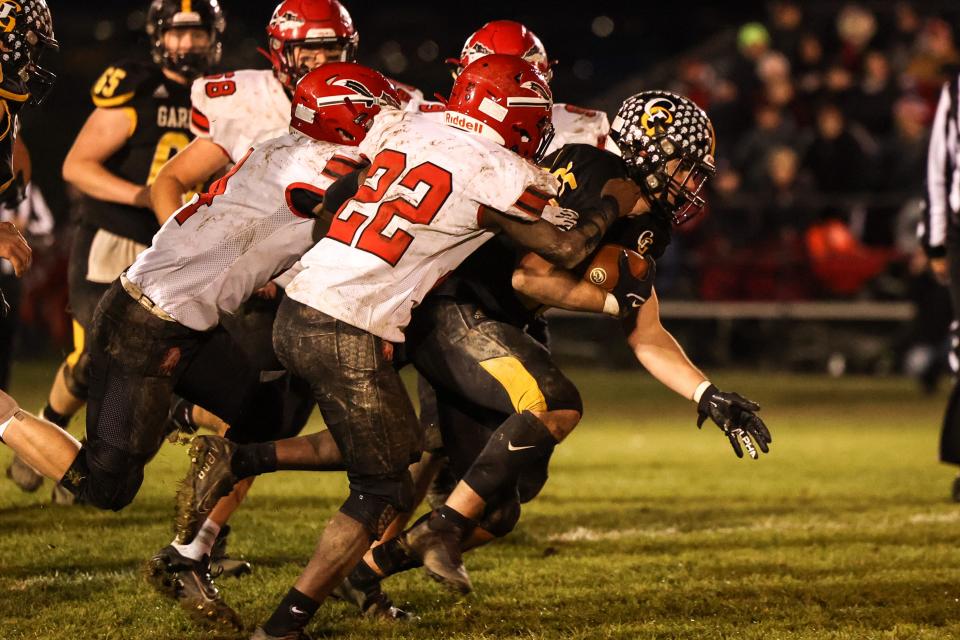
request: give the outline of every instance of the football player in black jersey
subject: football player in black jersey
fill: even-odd
[[[13,207],[23,197],[23,177],[14,169],[13,150],[19,126],[16,118],[24,105],[41,103],[53,85],[56,76],[39,65],[44,51],[55,51],[59,48],[54,35],[52,18],[45,0],[0,0],[0,197]],[[12,397],[0,390],[0,439],[34,468],[50,477],[59,477],[81,445],[62,429],[21,409]],[[31,249],[12,223],[0,223],[0,257],[10,260],[18,277],[30,266]]]
[[[217,0],[153,0],[147,14],[147,33],[151,40],[152,62],[126,60],[110,65],[94,84],[91,93],[94,108],[65,158],[62,177],[83,195],[73,239],[68,276],[70,303],[74,332],[74,348],[59,368],[41,415],[64,429],[86,401],[88,357],[83,346],[98,301],[115,278],[144,250],[160,226],[150,207],[149,187],[167,160],[190,143],[190,82],[219,62],[225,22]],[[42,478],[16,457],[7,474],[26,490],[37,490]],[[57,502],[72,503],[74,495],[55,487],[54,498]]]
[[[407,334],[412,361],[437,391],[435,414],[454,476],[461,480],[447,502],[395,539],[373,549],[338,591],[368,612],[384,612],[390,601],[378,588],[383,576],[424,564],[434,578],[463,593],[472,588],[462,564],[461,553],[510,532],[520,516],[520,504],[534,498],[546,481],[546,468],[554,446],[569,433],[539,428],[528,409],[539,402],[555,408],[576,392],[562,385],[547,351],[521,330],[537,320],[530,309],[544,305],[622,316],[628,343],[641,363],[664,384],[698,404],[698,427],[709,417],[724,431],[738,457],[745,448],[752,458],[768,450],[769,432],[755,413],[760,407],[736,394],[719,392],[687,358],[672,336],[661,325],[652,274],[610,294],[581,277],[592,257],[569,272],[532,255],[521,256],[499,237],[474,254],[415,313]],[[663,92],[644,92],[626,100],[612,126],[610,152],[588,145],[567,145],[544,161],[563,184],[558,200],[562,207],[582,212],[596,206],[607,180],[629,177],[644,189],[634,217],[620,218],[606,233],[602,244],[617,244],[658,259],[669,244],[672,227],[694,217],[705,205],[701,191],[712,173],[713,129],[705,114],[686,98]],[[512,417],[503,405],[507,397],[515,403]]]

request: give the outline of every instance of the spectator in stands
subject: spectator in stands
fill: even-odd
[[[771,2],[769,6],[770,22],[769,30],[772,46],[777,50],[782,52],[792,59],[797,57],[802,36],[801,31],[803,24],[803,12],[801,6],[796,2],[785,0]]]
[[[928,19],[925,24],[917,40],[916,52],[909,63],[905,72],[905,84],[912,90],[928,99],[932,104],[936,102],[947,68],[960,62],[960,56],[955,45],[952,30],[948,23],[940,19]]]
[[[870,160],[861,143],[851,132],[846,117],[836,104],[826,103],[819,107],[816,113],[816,127],[813,140],[806,152],[803,165],[814,178],[816,188],[826,194],[841,194],[862,193],[870,182]]]
[[[874,50],[866,53],[864,57],[863,72],[860,80],[853,93],[849,106],[848,116],[862,125],[874,136],[880,138],[887,136],[892,131],[892,111],[891,106],[896,101],[898,92],[887,55],[880,51]]]
[[[868,9],[860,5],[851,3],[843,7],[837,16],[836,29],[839,40],[839,53],[838,61],[843,67],[852,73],[858,72],[862,66],[862,62],[868,47],[876,34],[877,28],[877,21],[875,15]]]
[[[754,111],[754,126],[740,141],[734,149],[733,158],[735,168],[742,177],[744,190],[753,191],[765,183],[766,169],[763,163],[773,148],[783,146],[795,146],[798,142],[798,133],[792,118],[785,116],[783,111],[775,105],[763,101]]]

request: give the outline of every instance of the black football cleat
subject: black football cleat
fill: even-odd
[[[175,536],[178,544],[189,544],[193,539],[219,499],[229,494],[238,480],[232,472],[230,460],[238,445],[218,436],[199,436],[193,439],[190,449],[191,465],[177,492],[176,507]]]
[[[36,492],[43,483],[44,477],[23,460],[20,456],[15,454],[11,462],[6,470],[6,477],[15,483],[22,491],[30,493]]]
[[[331,592],[331,597],[356,606],[365,617],[387,620],[416,620],[415,616],[406,611],[394,606],[389,597],[382,591],[379,583],[366,591],[359,589],[347,578]]]
[[[246,561],[232,558],[227,554],[227,539],[231,530],[230,525],[223,525],[212,547],[210,564],[212,574],[218,577],[229,577],[238,578],[252,573],[252,568],[250,563]]]
[[[224,602],[211,576],[209,564],[206,557],[199,561],[182,556],[173,546],[166,546],[147,562],[146,575],[147,580],[161,595],[174,600],[196,621],[207,625],[229,627],[242,631],[242,624],[236,612]]]
[[[457,527],[430,527],[431,521],[439,517],[433,512],[423,517],[409,529],[402,534],[401,540],[412,556],[420,559],[428,576],[450,589],[463,595],[469,594],[473,589],[471,581],[462,560],[461,544],[465,533]]]

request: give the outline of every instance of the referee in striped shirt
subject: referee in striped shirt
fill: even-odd
[[[936,112],[928,150],[925,213],[918,230],[921,242],[928,257],[931,271],[938,281],[948,287],[953,307],[954,320],[951,325],[951,349],[949,360],[955,379],[944,417],[940,445],[940,457],[942,462],[960,466],[960,350],[960,237],[960,76],[955,71],[952,79],[943,86]],[[960,502],[960,475],[953,482],[952,494],[954,501]]]

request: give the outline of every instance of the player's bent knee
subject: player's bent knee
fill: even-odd
[[[398,514],[412,509],[414,505],[414,494],[413,485],[409,472],[405,472],[370,478],[350,477],[350,494],[339,510],[363,525],[367,530],[372,541],[379,539]]]
[[[499,538],[503,537],[510,533],[516,526],[519,520],[521,513],[521,504],[515,499],[493,509],[489,509],[478,523],[478,527],[488,532],[492,535]]]
[[[76,495],[81,502],[103,510],[120,511],[131,503],[137,494],[144,480],[144,466],[147,461],[110,446],[96,446],[92,448],[85,446],[71,465],[61,482],[65,487]]]

